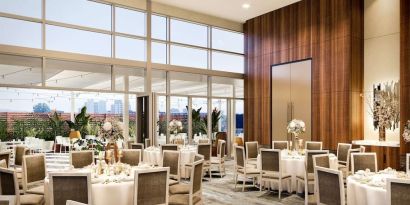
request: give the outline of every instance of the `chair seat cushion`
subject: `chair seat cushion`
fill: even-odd
[[[29,189],[25,192],[27,193],[32,194],[37,194],[44,195],[44,185],[40,185],[42,186],[37,186]]]
[[[252,168],[247,168],[246,170],[246,174],[260,174],[260,171],[258,169]],[[242,174],[244,174],[244,169],[238,169],[238,172]]]
[[[170,194],[189,194],[190,186],[191,185],[185,184],[176,184],[178,185],[171,186],[169,189]]]
[[[262,176],[262,178],[267,179],[279,179],[279,173],[263,173]],[[287,174],[282,174],[282,179],[292,178],[291,177],[291,175]]]
[[[255,159],[256,160],[252,159],[248,159],[250,160],[247,160],[247,164],[252,165],[257,165],[257,160]]]
[[[175,195],[171,195],[169,198],[169,204],[172,205],[188,205],[189,203],[189,195],[185,194],[177,194]],[[193,198],[193,204],[197,204],[201,199],[199,197],[195,196]]]
[[[343,164],[338,164],[338,168],[340,169],[347,168],[347,166]]]
[[[22,179],[23,177],[23,176],[22,172],[16,172],[17,179]]]
[[[314,181],[314,174],[313,173],[309,173],[308,176],[308,181]],[[305,177],[303,176],[298,175],[298,176],[295,177],[298,179],[304,181]]]
[[[44,203],[44,196],[40,195],[31,194],[27,194],[25,195],[21,195],[20,198],[20,204],[23,205],[39,205]]]
[[[179,184],[179,182],[177,180],[169,179],[169,186],[173,186],[174,185]]]
[[[222,161],[220,158],[214,157],[212,158],[211,159],[211,164],[217,164],[224,163],[224,162],[223,158]]]

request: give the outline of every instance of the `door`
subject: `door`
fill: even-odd
[[[288,122],[291,118],[290,108],[291,104],[291,86],[290,88],[291,81],[290,77],[291,77],[291,64],[285,64],[283,65],[273,66],[272,69],[272,140],[279,141],[284,141],[288,140],[287,125]]]

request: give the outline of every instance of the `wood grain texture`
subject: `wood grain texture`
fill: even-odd
[[[375,152],[377,155],[378,170],[382,170],[389,167],[393,168],[398,170],[400,167],[400,157],[399,153],[400,149],[399,147],[391,147],[371,146],[365,146],[366,148],[366,152]]]
[[[312,58],[312,139],[323,141],[326,149],[336,149],[338,142],[350,142],[354,139],[363,139],[363,100],[360,96],[363,90],[363,13],[364,9],[363,1],[351,0],[302,0],[302,1],[249,20],[244,24],[245,38],[246,69],[245,74],[245,141],[257,140],[262,144],[267,145],[271,143],[271,65],[305,59]]]

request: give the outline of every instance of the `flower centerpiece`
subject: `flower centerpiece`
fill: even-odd
[[[173,119],[169,124],[169,128],[170,132],[171,132],[176,135],[179,132],[177,131],[181,131],[183,129],[182,122],[178,120]]]
[[[103,124],[98,133],[98,136],[102,139],[106,140],[107,142],[105,149],[106,151],[106,156],[105,156],[107,163],[110,163],[112,159],[114,159],[116,163],[119,159],[118,156],[118,146],[116,142],[121,139],[124,139],[123,134],[123,126],[121,122],[114,120],[110,120],[112,121],[107,121]]]
[[[306,131],[306,127],[305,123],[301,120],[294,119],[288,123],[287,129],[288,133],[292,134],[293,135],[292,142],[292,146],[294,150],[297,150],[299,148],[298,143],[299,145],[299,140],[298,136]]]
[[[410,142],[410,120],[408,120],[404,128],[402,138],[403,136],[403,138],[406,143]]]

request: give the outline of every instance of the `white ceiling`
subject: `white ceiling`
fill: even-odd
[[[301,0],[152,0],[152,1],[177,7],[185,9],[226,19],[234,21],[243,23],[247,20],[291,4]],[[251,6],[247,9],[242,8],[242,5],[246,3]]]

